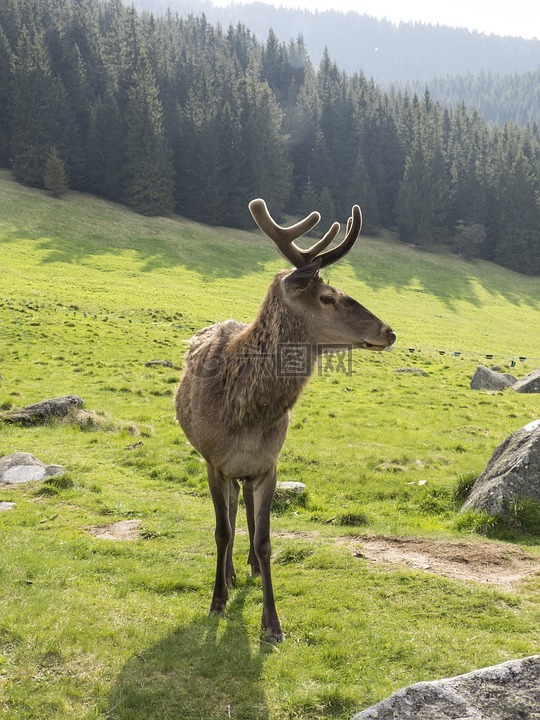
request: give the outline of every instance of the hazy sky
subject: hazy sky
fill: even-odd
[[[299,7],[311,10],[319,10],[332,9],[338,11],[353,11],[370,15],[379,18],[385,17],[396,24],[402,21],[420,21],[426,23],[463,27],[481,32],[517,36],[528,38],[540,38],[540,2],[535,0],[357,0],[258,0],[275,6]],[[232,0],[214,0],[214,5],[228,5]],[[245,4],[250,0],[233,0],[234,4]]]

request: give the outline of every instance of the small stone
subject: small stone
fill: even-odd
[[[278,490],[287,491],[292,493],[301,494],[306,493],[306,486],[304,483],[292,481],[278,481],[276,489]]]
[[[4,502],[0,502],[0,512],[5,511],[7,511],[13,509],[16,505],[16,503],[12,502],[8,502],[2,501]]]

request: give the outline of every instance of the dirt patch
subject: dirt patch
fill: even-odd
[[[84,527],[84,531],[96,538],[115,541],[128,541],[137,539],[141,537],[140,530],[140,522],[137,520],[127,520],[105,525]]]
[[[498,587],[510,589],[525,578],[540,574],[540,558],[531,556],[519,548],[502,543],[490,542],[470,542],[433,540],[422,538],[376,536],[367,535],[354,538],[342,538],[343,542],[351,546],[355,556],[374,562],[413,568],[449,578],[479,582]]]
[[[490,541],[450,541],[408,537],[378,536],[368,534],[359,536],[342,536],[329,541],[349,548],[355,557],[390,566],[398,566],[420,570],[444,577],[466,581],[473,581],[504,589],[511,590],[522,580],[540,575],[540,557],[532,556],[519,548],[505,543]],[[316,531],[284,531],[271,533],[272,538],[308,540],[320,539],[321,535]],[[247,534],[247,530],[237,529],[237,534]]]

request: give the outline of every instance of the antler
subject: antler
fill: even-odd
[[[308,249],[303,249],[297,246],[294,241],[315,227],[321,219],[319,213],[315,211],[305,218],[292,226],[284,227],[277,224],[271,216],[264,200],[260,199],[253,199],[249,204],[250,211],[255,221],[259,227],[273,242],[280,254],[298,269],[313,262],[316,258],[321,260],[321,268],[335,262],[349,252],[356,240],[360,232],[362,223],[361,209],[358,205],[353,206],[352,215],[347,224],[346,236],[339,245],[325,252],[320,252],[333,241],[340,229],[340,224],[335,222],[321,240],[316,243]]]

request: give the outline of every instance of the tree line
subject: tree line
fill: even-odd
[[[460,76],[447,75],[433,78],[427,82],[409,81],[398,85],[410,94],[422,93],[427,86],[434,99],[438,100],[443,106],[454,107],[463,102],[470,108],[476,108],[484,119],[501,126],[509,122],[515,122],[519,125],[540,124],[540,65],[536,70],[511,74],[495,74],[491,72],[470,73]]]
[[[354,202],[362,204],[367,232],[377,233],[381,227],[396,228],[402,241],[426,247],[445,246],[467,257],[483,257],[524,273],[540,274],[540,135],[536,125],[493,127],[462,103],[453,110],[443,108],[429,93],[411,95],[398,89],[384,92],[361,73],[346,74],[325,51],[318,69],[313,68],[301,36],[285,45],[271,30],[263,43],[241,24],[227,29],[211,25],[205,17],[140,14],[116,0],[4,0],[0,8],[0,164],[11,168],[17,181],[39,188],[61,176],[70,187],[126,203],[145,214],[166,214],[174,211],[207,223],[242,227],[251,225],[245,205],[255,195],[266,198],[274,214],[302,214],[318,208],[325,220],[346,219]]]

